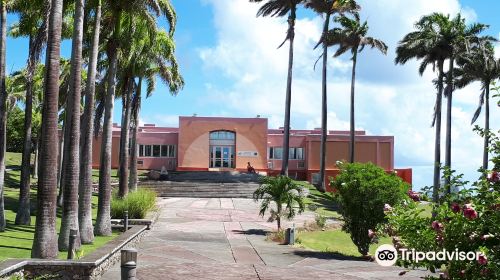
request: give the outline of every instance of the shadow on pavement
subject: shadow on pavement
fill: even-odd
[[[294,251],[294,254],[305,258],[313,258],[327,260],[344,260],[357,261],[361,261],[365,262],[368,261],[364,258],[344,255],[340,253],[336,252],[324,252],[308,251],[304,250],[302,251]]]

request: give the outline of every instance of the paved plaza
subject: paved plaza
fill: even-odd
[[[411,271],[402,276],[398,276],[403,269],[396,267],[384,268],[375,263],[346,258],[343,259],[297,247],[289,246],[266,241],[265,233],[276,228],[276,224],[267,222],[266,219],[258,216],[258,205],[252,199],[210,198],[163,198],[159,200],[160,214],[158,221],[137,247],[139,253],[137,279],[191,280],[196,279],[217,280],[235,279],[242,280],[316,279],[320,278],[325,279],[420,279],[427,274],[423,271]],[[314,221],[314,213],[307,212],[285,223],[284,227],[294,225],[301,226],[307,221]],[[120,279],[120,268],[118,263],[105,274],[102,279]]]

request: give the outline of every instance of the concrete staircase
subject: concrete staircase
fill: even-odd
[[[140,183],[141,186],[156,191],[160,197],[188,197],[211,198],[252,198],[253,193],[258,187],[261,176],[256,174],[250,174],[231,171],[221,171],[217,172],[213,171],[204,171],[200,172],[169,172],[169,181],[144,181]]]

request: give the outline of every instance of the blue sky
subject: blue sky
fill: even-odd
[[[177,126],[178,115],[254,117],[258,114],[269,119],[270,127],[282,126],[283,119],[287,58],[287,44],[281,49],[276,49],[284,37],[286,29],[286,19],[266,18],[254,18],[259,5],[245,0],[172,0],[178,14],[178,23],[175,37],[177,45],[177,55],[186,85],[177,97],[170,96],[165,86],[159,84],[152,97],[143,102],[141,121],[158,125]],[[397,167],[414,167],[414,184],[418,188],[432,183],[433,140],[434,131],[430,126],[434,97],[434,90],[430,81],[436,76],[429,70],[421,78],[417,73],[417,63],[412,62],[404,66],[394,66],[394,50],[397,43],[404,35],[412,30],[412,25],[420,16],[436,11],[453,14],[461,11],[469,22],[479,22],[492,25],[486,33],[498,38],[500,33],[500,21],[497,14],[500,9],[500,2],[492,0],[475,1],[471,0],[426,0],[416,1],[394,0],[358,0],[362,7],[361,19],[369,21],[371,35],[385,41],[389,46],[388,56],[384,56],[376,51],[367,49],[360,55],[358,63],[356,107],[357,128],[367,130],[369,134],[395,135],[395,162]],[[321,73],[312,69],[319,52],[312,49],[320,34],[322,20],[310,12],[298,11],[292,107],[292,128],[312,128],[320,126],[320,91]],[[463,90],[457,91],[454,97],[453,122],[453,166],[471,180],[478,176],[474,172],[481,163],[481,139],[471,131],[470,120],[478,102],[479,86],[473,85]],[[349,56],[329,60],[329,129],[348,129],[348,102],[351,64]],[[8,71],[24,67],[28,47],[26,39],[9,39],[7,48],[8,56],[7,63]],[[492,119],[494,129],[499,129],[500,108],[493,108]],[[70,41],[64,41],[62,52],[64,56],[70,57]],[[120,101],[116,100],[115,122],[119,122]],[[15,16],[8,16],[8,23],[15,21]],[[484,122],[480,116],[479,124]]]

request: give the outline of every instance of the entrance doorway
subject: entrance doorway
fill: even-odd
[[[222,131],[214,131],[210,132],[209,142],[209,152],[210,156],[209,161],[209,168],[235,168],[235,133],[231,131]]]
[[[235,157],[234,146],[211,146],[210,149],[210,168],[235,168]]]

